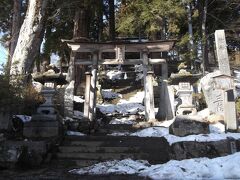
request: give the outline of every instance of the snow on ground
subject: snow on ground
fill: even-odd
[[[84,103],[85,100],[80,96],[74,96],[74,101],[78,103]]]
[[[138,92],[134,95],[131,97],[130,97],[128,101],[131,102],[143,103],[144,97],[144,91],[140,91]]]
[[[100,110],[102,113],[107,114],[112,114],[116,112],[124,114],[134,114],[138,112],[139,111],[144,111],[144,106],[138,103],[131,103],[127,101],[126,102],[122,101],[121,102],[116,104],[117,105],[111,104],[105,104],[97,105],[97,106]]]
[[[164,164],[151,165],[146,161],[136,161],[129,159],[109,161],[101,163],[96,164],[92,166],[79,169],[74,169],[68,172],[75,174],[84,175],[89,174],[93,175],[110,174],[135,174],[139,176],[147,177],[151,179],[239,179],[240,177],[239,168],[240,170],[240,152],[228,156],[211,159],[207,158],[199,158],[183,160],[180,161],[172,160]]]
[[[170,120],[167,120],[158,122],[158,126],[163,127],[168,127],[176,120],[174,119]]]
[[[77,136],[85,136],[86,134],[76,131],[66,131],[66,134],[70,136],[72,135]]]
[[[224,125],[221,125],[221,123],[219,123],[210,126],[211,132],[210,134],[188,135],[190,136],[181,137],[169,134],[169,129],[164,127],[151,127],[140,130],[134,133],[127,133],[115,132],[111,134],[109,134],[107,135],[114,136],[129,136],[148,137],[164,137],[168,141],[170,145],[177,142],[188,141],[207,142],[212,141],[216,141],[223,140],[229,138],[240,139],[240,133],[224,133]]]
[[[240,139],[240,133],[223,133],[225,134],[209,133],[211,134],[207,134],[191,135],[183,137],[180,137],[168,134],[170,135],[168,135],[163,136],[166,138],[170,145],[177,142],[188,141],[206,142],[212,141],[216,141],[223,140],[229,138]]]
[[[168,128],[160,127],[151,127],[144,129],[131,134],[131,136],[147,137],[161,137],[169,134],[169,132]]]
[[[225,125],[219,122],[214,124],[209,124],[210,133],[225,133]]]
[[[131,117],[131,115],[128,119],[127,117],[121,118],[117,118],[110,121],[109,124],[135,124],[136,123],[135,118],[136,117]]]
[[[141,103],[143,102],[143,98],[144,94],[143,92],[138,92],[128,100],[122,99],[116,105],[112,104],[103,104],[97,105],[101,112],[105,114],[111,114],[115,112],[121,113],[124,114],[135,114],[140,111],[144,111],[144,107]]]
[[[23,115],[13,115],[19,118],[19,120],[20,118],[22,122],[25,123],[31,121],[32,116],[31,118],[31,116]]]
[[[109,99],[122,98],[122,95],[118,93],[112,91],[114,90],[110,89],[102,89],[102,95],[104,99]]]
[[[120,70],[109,70],[109,72],[108,70],[106,74],[109,79],[114,80],[121,79],[122,77],[122,73],[124,73]]]

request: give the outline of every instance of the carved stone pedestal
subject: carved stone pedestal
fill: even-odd
[[[51,87],[44,87],[42,91],[42,93],[45,99],[46,100],[44,104],[40,105],[40,106],[37,111],[37,114],[32,115],[32,120],[24,125],[24,129],[23,134],[25,137],[32,138],[45,138],[56,137],[59,135],[60,125],[59,121],[59,117],[57,113],[53,104],[52,99],[55,93],[55,89]]]

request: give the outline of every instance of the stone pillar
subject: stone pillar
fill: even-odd
[[[154,120],[155,120],[154,102],[153,84],[153,72],[151,71],[149,71],[148,59],[148,55],[147,52],[143,52],[142,57],[143,55],[143,66],[144,80],[144,84],[145,96],[144,100],[145,108],[145,117],[147,121]]]
[[[157,115],[157,118],[160,120],[166,120],[167,118],[167,101],[168,91],[167,86],[168,70],[167,63],[163,63],[165,64],[161,64],[161,71],[162,75],[161,73],[162,80],[160,86],[159,85],[160,90],[159,103],[159,107]]]
[[[84,110],[84,115],[87,119],[89,116],[89,110],[90,112],[89,105],[90,94],[91,78],[91,73],[89,72],[84,73],[86,74],[86,82],[85,91],[85,95]]]
[[[70,60],[68,69],[68,73],[66,79],[69,83],[66,87],[65,89],[64,96],[64,116],[67,116],[72,117],[74,112],[73,108],[74,104],[74,90],[75,82],[74,78],[75,74],[75,65],[74,67],[75,61],[75,57],[76,53],[75,52],[71,52]]]
[[[89,117],[90,121],[93,121],[95,117],[96,111],[96,90],[97,92],[96,88],[97,76],[98,60],[98,52],[94,52],[93,55],[93,62],[92,69],[91,74],[92,72],[91,80],[90,85],[91,83],[90,89],[90,93],[89,106],[90,110],[89,113]]]
[[[228,56],[227,47],[225,36],[225,34],[224,30],[216,30],[215,32],[215,36],[216,48],[217,56],[219,67],[219,69],[222,74],[230,76],[231,74],[230,69]]]
[[[64,116],[73,117],[74,112],[73,108],[74,104],[73,100],[74,102],[74,89],[75,81],[72,80],[69,84],[65,89],[64,96]]]
[[[165,63],[161,64],[161,66],[162,76],[163,80],[167,80],[168,78],[168,67],[167,63]]]
[[[233,131],[238,129],[238,125],[236,117],[236,111],[235,102],[234,93],[232,89],[230,90],[225,91],[224,96],[224,120],[226,124],[226,129],[231,131],[232,129]]]

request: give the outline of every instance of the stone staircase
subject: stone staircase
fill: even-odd
[[[119,160],[129,158],[137,160],[147,160],[151,163],[166,163],[169,159],[168,150],[169,152],[169,145],[167,141],[163,138],[135,137],[131,136],[125,137],[127,136],[66,136],[63,141],[62,145],[59,146],[59,150],[57,154],[57,165],[67,167],[83,167],[95,164],[96,163],[105,161],[110,160]]]
[[[56,163],[56,166],[73,168],[76,167],[83,167],[92,165],[101,162],[111,160],[119,160],[129,158],[136,160],[146,160],[153,164],[166,163],[169,159],[169,145],[165,138],[147,137],[121,136],[110,136],[108,135],[116,132],[121,133],[132,133],[142,128],[135,126],[132,124],[109,124],[110,121],[116,118],[127,117],[131,115],[138,117],[136,121],[139,122],[145,121],[137,114],[117,114],[115,113],[109,116],[105,115],[106,122],[100,125],[95,132],[87,136],[65,136],[62,143],[58,148]],[[126,66],[123,69],[122,78],[114,80],[102,78],[105,80],[101,83],[102,89],[107,89],[109,88],[114,89],[114,92],[119,93],[123,96],[123,99],[127,99],[137,92],[142,90],[141,80],[136,81],[136,73],[134,67]],[[114,103],[114,98],[112,101],[105,99],[105,103],[108,104]],[[123,78],[124,74],[128,78]]]

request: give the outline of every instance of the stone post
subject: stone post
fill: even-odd
[[[161,73],[162,78],[160,86],[160,90],[159,103],[159,109],[157,114],[157,118],[160,120],[166,120],[167,116],[167,101],[168,91],[167,86],[168,70],[167,63],[163,63],[165,64],[161,64],[161,71],[162,75]]]
[[[121,45],[120,47],[120,45],[116,47],[116,58],[119,62],[123,62],[125,59],[125,46]]]
[[[231,131],[232,129],[233,131],[238,129],[238,125],[236,117],[236,113],[235,100],[233,91],[232,89],[230,90],[225,91],[224,98],[224,120],[226,124],[226,129]]]
[[[217,56],[219,67],[219,69],[222,74],[230,76],[231,74],[230,69],[228,56],[227,47],[225,36],[225,34],[224,30],[216,30],[215,32],[215,36],[216,48]]]
[[[92,69],[91,73],[92,73],[90,85],[90,90],[89,107],[90,111],[89,112],[89,117],[90,121],[93,121],[95,117],[96,109],[96,88],[97,76],[98,60],[98,52],[94,52],[93,55],[93,62]]]
[[[72,117],[74,113],[73,114],[74,98],[74,89],[75,83],[74,79],[75,73],[75,58],[76,52],[71,52],[70,60],[69,64],[68,73],[66,79],[69,83],[65,89],[64,96],[64,116],[67,116]]]
[[[165,63],[161,64],[161,66],[162,76],[163,80],[167,80],[168,78],[168,67],[167,63]]]
[[[154,120],[155,120],[154,102],[153,85],[153,72],[151,71],[149,71],[148,59],[148,55],[147,52],[143,52],[142,57],[143,55],[143,66],[144,80],[144,84],[145,96],[144,100],[145,108],[145,117],[147,121]]]
[[[90,94],[91,78],[91,73],[89,72],[87,72],[85,73],[86,77],[86,82],[85,91],[85,95],[84,110],[84,116],[88,118],[89,116],[89,110],[90,112],[89,106]]]

